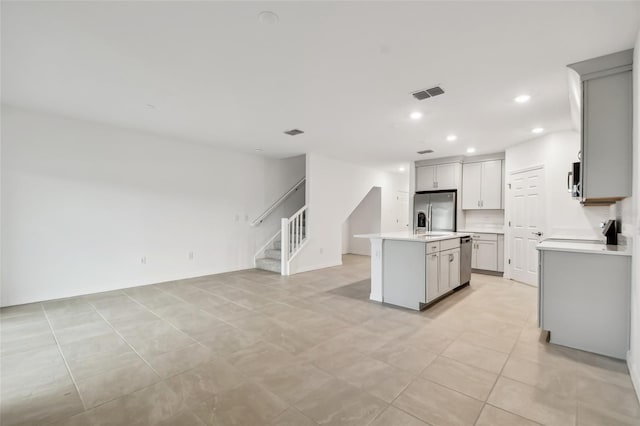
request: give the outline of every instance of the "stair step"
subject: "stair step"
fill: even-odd
[[[279,260],[281,259],[281,252],[280,248],[276,248],[278,249],[269,249],[265,250],[265,257],[268,258]]]
[[[260,258],[256,260],[256,267],[259,269],[265,270],[273,272],[280,274],[281,272],[281,264],[280,260],[277,260],[269,258]]]

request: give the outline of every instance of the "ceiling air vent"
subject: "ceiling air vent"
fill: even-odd
[[[295,136],[304,133],[304,131],[297,129],[292,129],[284,132],[286,134],[291,136]]]
[[[416,153],[421,154],[429,154],[434,152],[434,150],[430,149],[425,150],[419,151]]]
[[[427,89],[420,90],[413,93],[412,94],[413,97],[419,100],[423,100],[432,97],[440,95],[444,93],[444,91],[441,87],[438,86]]]

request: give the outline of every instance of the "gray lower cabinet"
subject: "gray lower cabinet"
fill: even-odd
[[[504,272],[503,260],[504,254],[504,236],[493,233],[474,233],[472,236],[472,268],[476,270],[483,271]]]
[[[434,295],[428,293],[428,301],[432,300],[444,294],[460,285],[460,248],[443,251],[439,253],[438,276],[438,280],[437,285],[438,293]],[[429,269],[427,272],[427,277],[430,278],[429,273]]]
[[[433,253],[427,254],[426,261],[426,275],[427,303],[437,298],[440,293],[439,282],[439,275],[440,253]]]
[[[629,346],[630,310],[631,257],[627,256],[547,250],[540,250],[539,255],[539,327],[550,332],[550,342],[625,360]]]
[[[460,258],[459,238],[433,242],[383,240],[382,273],[382,302],[417,310],[421,309],[426,304],[446,294],[460,285]]]

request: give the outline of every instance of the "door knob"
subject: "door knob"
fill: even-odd
[[[544,234],[541,232],[532,232],[532,234],[537,236],[540,237]]]

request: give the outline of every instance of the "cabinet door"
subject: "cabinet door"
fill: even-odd
[[[477,260],[475,268],[480,269],[493,271],[497,271],[497,241],[476,241],[477,253],[476,261]]]
[[[431,301],[438,297],[439,293],[438,288],[439,272],[438,274],[439,264],[439,253],[427,254],[426,267],[426,279],[427,301]]]
[[[451,258],[449,264],[449,288],[454,289],[460,285],[460,249],[456,249],[451,251]]]
[[[436,179],[437,189],[457,189],[458,183],[458,172],[459,164],[454,163],[445,164],[437,165],[436,172]]]
[[[502,160],[494,160],[492,161],[487,161],[482,163],[481,189],[481,203],[480,208],[485,209],[502,209]]]
[[[436,189],[435,186],[435,182],[436,166],[421,166],[416,168],[416,191],[424,191]]]
[[[583,138],[582,157],[582,180],[583,198],[590,199],[632,196],[632,144],[633,115],[632,86],[632,70],[620,73],[592,79],[583,82],[583,115],[582,134]]]
[[[462,209],[480,209],[481,189],[482,163],[469,163],[463,165],[462,201]]]
[[[439,294],[443,294],[449,291],[450,271],[450,251],[444,251],[440,252],[439,265],[439,281],[438,286]]]
[[[473,240],[472,241],[472,247],[471,262],[471,266],[473,269],[477,269],[478,254],[477,241]]]
[[[504,235],[498,235],[497,248],[497,271],[500,272],[504,272]]]

